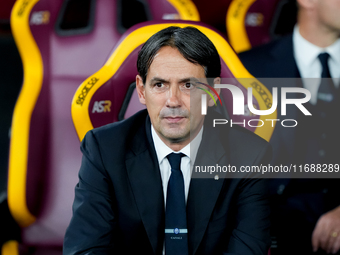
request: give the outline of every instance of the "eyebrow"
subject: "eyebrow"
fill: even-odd
[[[162,78],[158,77],[153,77],[150,81],[150,83],[157,82],[169,83],[169,80],[166,80]],[[192,81],[196,82],[200,81],[196,78],[192,77],[187,77],[189,78],[184,78],[179,80],[179,83],[183,83]]]
[[[169,83],[169,81],[158,77],[153,77],[150,81],[150,83],[157,82]]]

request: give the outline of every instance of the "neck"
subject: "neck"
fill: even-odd
[[[339,31],[337,31],[326,26],[322,24],[320,24],[314,16],[313,18],[311,13],[300,13],[298,17],[299,31],[302,37],[311,43],[319,47],[324,48],[325,48],[333,44],[339,37]]]
[[[200,131],[202,127],[203,123],[199,127],[194,130],[190,131],[188,137],[182,138],[184,139],[173,141],[175,140],[170,140],[167,138],[166,138],[160,134],[155,130],[161,140],[171,149],[176,152],[180,151],[182,149],[186,146],[193,140],[194,140]]]
[[[173,143],[166,141],[163,140],[164,143],[170,148],[174,151],[177,152],[184,148],[186,146],[190,143],[190,138],[186,140],[186,141],[178,143],[173,142]]]

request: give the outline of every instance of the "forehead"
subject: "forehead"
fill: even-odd
[[[201,65],[192,63],[183,57],[177,48],[173,48],[168,46],[165,46],[160,49],[155,56],[150,66],[148,71],[147,80],[149,80],[155,77],[159,77],[165,79],[172,79],[177,78],[179,79],[189,77],[201,78],[205,78],[205,73],[204,69]]]

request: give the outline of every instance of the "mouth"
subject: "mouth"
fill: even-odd
[[[164,117],[165,120],[170,123],[178,123],[184,119],[185,119],[185,117],[177,116],[167,116],[169,117]]]

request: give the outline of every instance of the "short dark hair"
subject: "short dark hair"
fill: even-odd
[[[205,76],[212,78],[220,77],[221,68],[220,57],[213,43],[201,32],[197,29],[189,26],[183,28],[172,26],[158,32],[148,39],[138,54],[137,67],[140,76],[145,84],[148,71],[155,56],[160,49],[165,46],[169,46],[178,49],[182,56],[187,60],[195,64],[201,65],[205,71]]]

